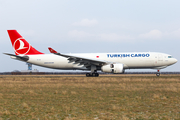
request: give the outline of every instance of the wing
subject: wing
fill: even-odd
[[[85,65],[83,66],[88,67],[92,65],[98,66],[102,66],[106,64],[109,64],[109,62],[107,61],[96,59],[89,58],[78,56],[63,54],[59,53],[51,48],[50,47],[48,48],[50,52],[56,55],[63,56],[61,57],[66,57],[67,59],[68,61],[69,59],[69,63],[79,64],[80,65]]]

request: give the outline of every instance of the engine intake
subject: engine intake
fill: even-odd
[[[101,69],[103,72],[112,73],[124,73],[123,64],[107,64],[109,65],[105,65],[101,67]]]

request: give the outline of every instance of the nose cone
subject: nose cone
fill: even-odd
[[[167,65],[171,65],[175,64],[178,60],[174,58],[169,58],[167,64]]]
[[[173,63],[171,64],[175,64],[178,60],[174,58],[173,58],[171,62]]]
[[[175,64],[178,60],[174,58],[174,62]]]

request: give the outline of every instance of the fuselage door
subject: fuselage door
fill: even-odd
[[[163,65],[163,55],[162,54],[158,54],[158,65]]]
[[[163,55],[162,54],[158,54],[158,61],[163,61]]]

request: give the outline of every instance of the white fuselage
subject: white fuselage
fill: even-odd
[[[102,60],[114,63],[120,63],[124,65],[124,69],[141,69],[139,68],[161,69],[173,64],[177,62],[177,60],[170,55],[162,53],[148,52],[133,52],[131,53],[91,53],[73,54],[69,54],[72,55],[79,56],[88,58]],[[69,62],[68,58],[52,54],[44,54],[40,55],[26,55],[29,56],[29,60],[26,62],[41,66],[56,69],[60,69],[73,70],[77,69],[82,70],[90,70],[88,69],[82,65],[76,64]]]

